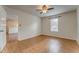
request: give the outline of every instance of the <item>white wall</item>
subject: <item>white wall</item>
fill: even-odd
[[[19,22],[21,25],[21,27],[19,27],[20,31],[19,29],[20,35],[20,39],[25,39],[33,37],[39,35],[41,32],[41,21],[38,17],[26,14],[25,18],[24,16],[21,16],[22,21],[21,19]]]
[[[0,53],[4,47],[6,43],[6,13],[3,7],[4,6],[0,6],[0,30],[3,30],[3,32],[0,32]]]
[[[79,45],[79,7],[78,5],[77,12],[77,42]]]
[[[35,36],[40,35],[41,31],[41,21],[39,17],[26,13],[21,11],[9,8],[6,8],[6,9],[8,16],[7,15],[8,18],[17,19],[17,17],[18,17],[18,23],[22,25],[21,26],[20,25],[18,29],[19,31],[18,36],[19,34],[19,40],[22,40],[30,38]],[[14,16],[18,16],[16,17]]]
[[[59,37],[64,38],[76,40],[77,26],[76,12],[74,11],[70,12],[68,12],[66,13],[60,14],[61,18],[60,16],[58,22],[59,31],[57,32],[51,32],[50,29],[50,19],[46,17],[44,18],[42,18],[43,23],[42,21],[43,28],[42,26],[43,30],[42,28],[42,34],[47,35]]]

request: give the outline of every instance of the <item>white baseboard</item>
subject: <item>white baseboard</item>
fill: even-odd
[[[27,37],[23,38],[19,38],[18,40],[20,41],[28,39],[41,35],[41,33],[38,34]]]
[[[60,37],[62,36],[58,36],[47,34],[41,34],[44,35],[55,37],[67,39],[71,40],[75,40],[75,39],[63,37],[64,36]]]

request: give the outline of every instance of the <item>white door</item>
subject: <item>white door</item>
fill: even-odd
[[[6,13],[2,6],[0,6],[0,53],[4,47],[6,43]]]
[[[6,27],[4,26],[0,26],[0,49],[1,51],[4,47],[6,39]],[[0,25],[1,25],[1,24],[0,23]]]

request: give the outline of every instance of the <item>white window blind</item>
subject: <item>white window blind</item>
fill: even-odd
[[[58,18],[54,18],[50,20],[50,31],[54,32],[58,32]]]

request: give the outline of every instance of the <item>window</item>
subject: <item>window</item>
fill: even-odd
[[[58,18],[53,18],[55,19],[51,19],[50,22],[50,31],[54,32],[58,32]]]

